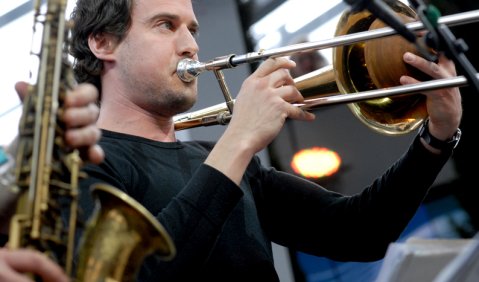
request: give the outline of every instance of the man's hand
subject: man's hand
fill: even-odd
[[[36,251],[27,249],[15,250],[9,250],[5,248],[0,248],[0,281],[32,282],[33,281],[24,274],[26,273],[30,273],[40,277],[43,282],[64,282],[69,281],[69,279],[60,266],[55,263],[44,255]]]
[[[97,143],[101,136],[101,132],[95,124],[99,114],[99,109],[95,102],[98,97],[98,91],[93,85],[85,83],[79,85],[72,90],[68,92],[65,102],[65,111],[61,117],[67,126],[67,130],[64,137],[68,145],[74,148],[79,148],[84,160],[97,164],[101,163],[104,158],[104,152]],[[14,86],[21,100],[28,94],[28,84],[25,82],[19,82]]]

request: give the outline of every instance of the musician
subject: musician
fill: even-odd
[[[100,89],[101,103],[98,125],[103,131],[100,144],[105,151],[105,161],[99,165],[86,165],[85,170],[91,177],[81,183],[84,188],[102,181],[127,192],[158,218],[173,239],[177,252],[172,261],[165,261],[156,255],[147,258],[139,273],[139,281],[279,281],[274,266],[271,241],[303,252],[342,261],[373,261],[383,258],[389,244],[397,239],[415,213],[436,177],[452,154],[462,113],[460,92],[457,88],[427,91],[428,123],[401,158],[358,195],[346,196],[331,191],[303,179],[263,166],[255,155],[273,140],[287,119],[312,121],[315,114],[303,111],[291,103],[303,101],[288,70],[296,64],[287,58],[268,58],[244,82],[236,98],[234,114],[223,135],[214,143],[195,141],[182,142],[175,135],[173,117],[190,109],[197,100],[197,81],[183,82],[176,75],[177,63],[184,58],[198,59],[199,48],[195,39],[199,29],[191,0],[78,0],[71,17],[75,23],[72,33],[71,53],[75,59],[74,71],[78,81],[94,83]],[[435,78],[455,77],[455,65],[442,56],[437,64],[408,53],[403,56],[406,62]],[[81,206],[90,212],[94,204],[86,193]],[[401,77],[401,84],[417,83],[414,77]],[[429,143],[430,136],[434,136],[436,143]]]
[[[93,85],[85,83],[79,85],[68,94],[65,101],[66,109],[61,118],[65,123],[67,127],[65,134],[65,139],[72,148],[79,148],[84,160],[93,163],[98,164],[102,162],[104,157],[104,153],[101,147],[97,143],[102,133],[95,124],[99,111],[98,107],[95,103],[98,97],[98,91]],[[31,281],[22,273],[35,273],[45,281],[68,281],[69,279],[60,267],[44,255],[37,251],[24,249],[14,250],[9,250],[8,247],[0,248],[0,281]],[[10,218],[15,209],[14,206],[17,194],[12,192],[9,188],[9,181],[14,181],[13,176],[8,173],[15,167],[14,157],[16,145],[14,141],[10,146],[2,151],[0,169],[0,222],[1,232],[4,236],[1,243],[2,247],[7,240],[6,235]],[[28,84],[19,81],[15,86],[21,100],[27,95]]]

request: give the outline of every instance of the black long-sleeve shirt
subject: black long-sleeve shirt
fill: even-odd
[[[165,143],[104,130],[100,144],[106,153],[106,159],[100,166],[88,165],[84,169],[90,176],[81,182],[83,189],[81,204],[87,217],[92,213],[93,201],[85,189],[96,183],[107,183],[124,191],[143,205],[159,220],[173,240],[177,251],[175,258],[167,262],[155,255],[147,257],[139,274],[139,281],[279,281],[274,267],[271,242],[293,248],[299,251],[340,261],[373,261],[383,258],[389,244],[397,239],[412,217],[449,156],[432,154],[425,149],[416,138],[407,152],[379,178],[357,195],[345,196],[328,190],[310,181],[263,166],[258,158],[254,158],[249,165],[239,187],[217,170],[203,163],[214,144],[210,142],[179,142]]]

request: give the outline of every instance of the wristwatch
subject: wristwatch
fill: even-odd
[[[430,134],[428,124],[430,119],[426,119],[423,124],[419,131],[419,135],[426,143],[432,147],[441,151],[442,152],[447,152],[451,151],[456,147],[460,140],[462,133],[460,129],[458,128],[456,132],[450,139],[446,140],[440,140]]]

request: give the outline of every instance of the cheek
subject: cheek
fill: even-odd
[[[122,47],[123,60],[127,60],[141,64],[141,65],[150,63],[155,60],[151,57],[155,54],[153,46],[155,46],[148,41],[133,38],[129,38],[123,42]]]
[[[159,80],[163,77],[171,77],[172,73],[174,73],[176,69],[176,63],[175,59],[177,58],[173,52],[174,49],[169,46],[167,41],[160,42],[158,38],[144,37],[136,39],[131,37],[124,41],[122,45],[122,50],[121,50],[123,62],[127,62],[128,72],[134,76],[145,79],[149,78],[152,80]]]
[[[143,50],[143,52],[135,51],[139,54],[134,54],[137,58],[137,63],[139,64],[138,68],[146,69],[151,72],[151,71],[158,72],[164,72],[171,71],[172,60],[173,56],[171,53],[167,53],[165,49],[162,46],[152,47],[141,48],[136,50]]]

